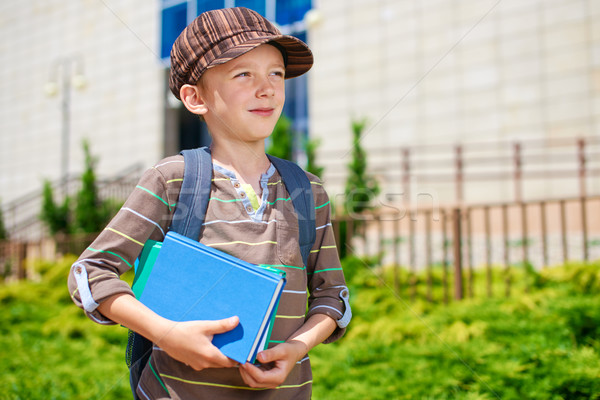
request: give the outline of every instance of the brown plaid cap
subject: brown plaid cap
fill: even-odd
[[[185,84],[196,84],[202,75],[208,68],[225,63],[265,43],[272,43],[282,51],[286,65],[286,79],[302,75],[312,67],[313,61],[312,52],[304,42],[292,36],[284,35],[270,22],[255,11],[241,7],[213,10],[202,13],[192,23],[186,27],[174,43],[171,52],[171,66],[169,84],[172,93],[179,99],[180,88]]]

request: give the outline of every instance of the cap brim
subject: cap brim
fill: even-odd
[[[313,56],[311,51],[305,43],[295,37],[287,35],[275,35],[248,39],[221,54],[208,65],[207,69],[227,62],[238,57],[263,44],[271,42],[275,42],[286,51],[286,79],[299,76],[309,71],[313,64]]]

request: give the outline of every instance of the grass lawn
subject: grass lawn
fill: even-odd
[[[549,269],[534,277],[529,294],[515,289],[512,298],[480,298],[444,305],[436,305],[420,300],[410,302],[389,287],[390,279],[379,278],[371,269],[349,267],[354,318],[345,338],[333,344],[318,346],[311,354],[314,373],[314,400],[365,399],[600,399],[600,263]],[[66,289],[66,275],[73,258],[68,258],[54,265],[40,263],[41,282],[0,283],[0,399],[130,399],[128,373],[124,359],[127,331],[119,326],[100,326],[91,322],[72,303]]]

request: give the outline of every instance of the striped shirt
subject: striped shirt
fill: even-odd
[[[210,198],[200,241],[206,245],[225,252],[249,262],[283,270],[287,276],[287,283],[279,305],[269,347],[283,342],[313,314],[325,314],[336,320],[341,318],[345,310],[339,295],[345,283],[334,240],[330,219],[329,199],[317,177],[308,173],[314,195],[317,233],[307,266],[303,265],[298,243],[298,222],[291,199],[276,169],[272,165],[259,181],[263,192],[257,202],[252,200],[235,174],[215,165]],[[171,222],[182,182],[184,166],[182,155],[164,159],[146,172],[120,211],[73,266],[72,270],[84,271],[83,275],[71,273],[69,277],[69,289],[74,302],[85,310],[89,317],[99,323],[112,324],[95,308],[105,299],[119,293],[132,294],[130,286],[118,277],[131,268],[147,239],[162,240]],[[138,389],[141,398],[168,398],[247,399],[309,399],[311,395],[312,374],[308,357],[301,360],[291,372],[284,383],[276,389],[259,390],[246,387],[237,368],[194,370],[175,360],[155,345],[149,365],[144,370]],[[339,328],[324,342],[332,342],[343,335],[344,329]]]

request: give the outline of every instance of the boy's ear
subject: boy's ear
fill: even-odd
[[[188,110],[193,113],[199,115],[204,115],[208,110],[207,106],[201,95],[200,88],[196,85],[185,84],[181,87],[180,92],[180,98],[183,103]]]

